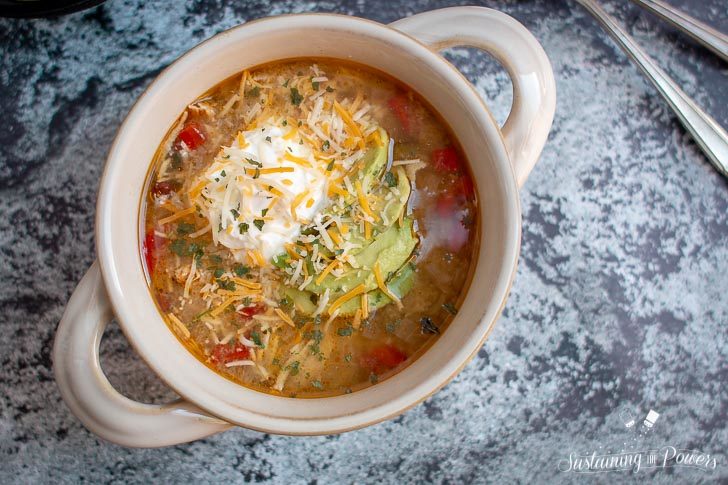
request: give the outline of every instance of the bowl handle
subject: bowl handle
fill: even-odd
[[[508,72],[513,84],[513,103],[509,116],[502,128],[505,144],[513,165],[518,185],[522,186],[538,159],[548,136],[555,110],[556,90],[552,68],[544,50],[533,35],[521,24],[510,16],[495,10],[481,7],[452,7],[422,13],[393,22],[390,26],[417,39],[436,51],[455,46],[471,46],[485,51],[497,59]]]
[[[98,263],[94,262],[80,282],[71,297],[58,327],[53,350],[54,372],[62,397],[71,410],[88,429],[104,439],[121,445],[135,447],[161,447],[190,441],[229,429],[230,424],[207,415],[202,410],[188,402],[181,400],[161,405],[139,403],[120,394],[114,389],[104,374],[99,361],[99,346],[105,327],[113,318],[110,302],[105,289]]]

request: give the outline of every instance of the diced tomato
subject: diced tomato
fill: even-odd
[[[238,342],[234,345],[224,344],[219,344],[214,347],[211,356],[211,362],[223,364],[234,361],[248,359],[250,355],[249,348]]]
[[[360,358],[360,366],[376,374],[380,374],[396,367],[402,363],[407,359],[407,355],[397,348],[391,345],[382,345],[371,350]]]
[[[458,196],[451,194],[447,194],[439,197],[436,203],[436,210],[440,232],[445,244],[450,251],[457,251],[468,241],[469,230],[464,226],[462,220],[463,214]]]
[[[400,94],[393,97],[388,100],[388,105],[392,112],[396,116],[405,132],[409,133],[412,127],[410,113],[410,101],[405,94]]]
[[[156,259],[155,255],[156,243],[156,237],[154,233],[153,229],[149,229],[146,234],[142,246],[142,251],[146,264],[147,270],[150,276],[153,274]]]
[[[436,149],[432,152],[432,158],[434,167],[439,171],[455,172],[460,168],[459,155],[454,147],[451,146],[446,148]]]
[[[152,189],[152,194],[157,197],[163,195],[167,195],[175,190],[175,186],[171,182],[167,181],[163,181],[155,183]]]
[[[266,308],[262,305],[254,305],[254,306],[243,308],[237,312],[245,318],[252,318],[252,316],[262,313]]]
[[[175,142],[179,145],[182,141],[189,150],[193,150],[195,149],[204,143],[206,138],[204,133],[197,123],[191,122],[186,125],[179,133]]]

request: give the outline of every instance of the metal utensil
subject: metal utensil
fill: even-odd
[[[711,117],[706,113],[660,68],[655,63],[617,23],[612,17],[608,14],[593,0],[575,0],[596,18],[624,51],[651,81],[673,110],[717,171],[728,179],[728,133]]]
[[[660,0],[630,0],[634,3],[652,12],[673,25],[687,34],[720,57],[728,63],[728,36],[665,3]]]

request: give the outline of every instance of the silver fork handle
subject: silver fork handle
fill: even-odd
[[[613,18],[609,15],[593,0],[576,0],[590,12],[605,28],[629,57],[633,60],[659,91],[677,115],[683,125],[690,133],[716,170],[728,179],[728,133],[711,117],[695,104],[693,100],[661,69],[654,62],[616,22]]]
[[[665,3],[660,0],[632,0],[632,2],[647,9],[675,26],[712,51],[728,63],[728,36]]]

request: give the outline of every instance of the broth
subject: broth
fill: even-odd
[[[227,79],[189,105],[166,137],[153,160],[144,207],[142,249],[153,296],[171,329],[198,359],[233,381],[263,392],[294,397],[322,397],[356,391],[386,379],[412,362],[447,328],[465,294],[478,249],[478,211],[473,182],[464,156],[448,128],[423,99],[403,84],[370,68],[331,59],[300,59],[264,65]]]

